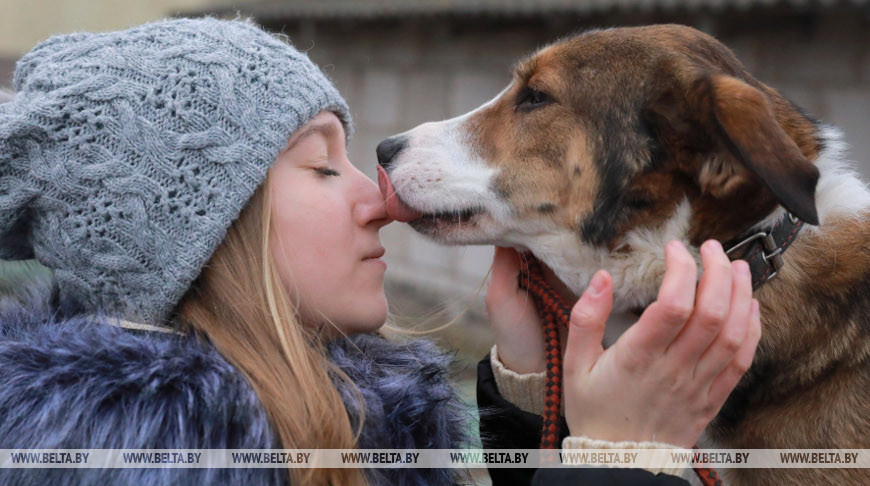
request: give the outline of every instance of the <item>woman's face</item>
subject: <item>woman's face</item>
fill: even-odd
[[[381,258],[385,254],[379,238],[379,230],[391,221],[386,212],[383,196],[374,182],[353,166],[347,157],[343,125],[333,112],[322,112],[295,132],[270,170],[273,219],[270,244],[281,278],[295,300],[302,324],[318,327],[329,320],[346,333],[374,331],[386,321],[387,305],[383,287],[386,264]]]

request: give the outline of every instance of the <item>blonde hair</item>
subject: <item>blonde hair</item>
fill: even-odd
[[[268,176],[251,198],[194,284],[176,308],[177,317],[180,323],[207,337],[225,358],[248,379],[262,404],[283,448],[289,449],[330,448],[345,449],[356,448],[364,417],[359,418],[357,430],[353,430],[346,408],[330,376],[351,384],[351,380],[336,366],[328,360],[322,340],[315,330],[299,324],[290,294],[280,280],[272,255],[269,236],[272,219],[270,180]],[[366,479],[361,469],[287,468],[291,484],[366,485]],[[357,388],[352,386],[360,402],[362,397]]]

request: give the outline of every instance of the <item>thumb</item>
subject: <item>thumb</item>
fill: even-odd
[[[612,309],[613,298],[612,294],[613,286],[612,277],[605,270],[599,270],[593,278],[588,287],[572,310],[570,321],[564,361],[564,372],[567,376],[590,369],[604,351],[602,343],[606,322]]]
[[[493,273],[502,276],[502,274],[511,276],[515,276],[519,273],[521,262],[520,263],[521,257],[515,249],[508,247],[495,246],[495,249],[493,257]]]
[[[512,248],[502,247],[496,245],[491,270],[491,275],[488,292],[497,298],[503,298],[506,296],[518,291],[518,278],[522,264],[522,257],[517,251]]]

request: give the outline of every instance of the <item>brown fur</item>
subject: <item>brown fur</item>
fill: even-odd
[[[816,124],[774,90],[754,79],[727,48],[703,33],[682,26],[655,26],[592,32],[560,41],[518,64],[513,85],[494,103],[468,120],[474,148],[487,160],[503,168],[494,184],[516,209],[519,218],[547,218],[564,228],[576,230],[585,242],[614,249],[621,235],[637,227],[661,225],[685,197],[692,207],[690,240],[695,246],[712,237],[724,242],[739,236],[781,204],[808,222],[816,223],[814,193],[818,172],[812,164],[821,150]],[[822,232],[801,234],[786,254],[787,264],[777,277],[756,292],[762,308],[763,334],[754,365],[709,430],[710,436],[727,448],[862,448],[870,446],[870,272],[870,219],[828,221]],[[795,484],[862,484],[870,482],[870,470],[796,469],[739,469],[729,474],[730,485]],[[546,93],[551,102],[525,110],[519,101],[528,88]]]
[[[473,139],[480,142],[475,148],[488,160],[500,160],[506,163],[522,165],[527,170],[505,171],[494,183],[498,192],[510,198],[514,207],[523,217],[549,218],[561,226],[574,226],[576,215],[591,212],[594,202],[594,188],[598,179],[597,168],[592,164],[587,141],[581,128],[576,127],[567,108],[558,115],[544,118],[532,116],[518,120],[514,115],[514,101],[523,87],[514,86],[495,105],[469,121],[468,127]],[[518,69],[518,76],[524,76],[526,82],[543,89],[569,89],[557,75],[544,69],[549,60],[545,54],[533,63],[539,70],[527,65]],[[529,133],[536,133],[543,130],[552,135],[545,137],[530,137]],[[564,186],[567,179],[567,190],[552,190]],[[548,211],[540,211],[541,205],[547,205]]]
[[[709,430],[712,438],[733,448],[867,448],[870,443],[870,384],[867,293],[870,289],[870,255],[866,250],[870,236],[867,219],[831,221],[823,234],[801,235],[787,253],[788,263],[778,277],[759,289],[755,295],[761,304],[763,335],[753,366]],[[733,477],[731,484],[752,485],[783,484],[867,484],[870,474],[866,469],[736,469],[729,472]]]
[[[472,218],[431,217],[410,221],[416,229],[445,243],[528,245],[562,275],[561,293],[579,292],[601,263],[621,272],[616,292],[627,309],[649,304],[664,267],[658,246],[665,242],[639,240],[674,222],[675,209],[689,207],[689,229],[667,227],[657,235],[686,238],[695,252],[704,240],[735,241],[782,206],[809,224],[819,224],[815,196],[819,172],[815,165],[826,143],[818,125],[776,91],[755,79],[726,47],[708,35],[684,26],[665,25],[593,31],[556,42],[517,64],[513,81],[501,96],[465,117],[434,124],[451,134],[438,139],[437,128],[421,126],[403,136],[408,146],[401,149],[414,168],[403,191],[420,191],[430,199],[451,201],[451,190],[420,185],[413,171],[423,173],[434,142],[450,141],[472,154],[466,161],[445,150],[452,165],[436,158],[432,166],[440,170],[461,170],[464,161],[493,174],[468,204],[483,204]],[[755,293],[762,309],[762,336],[753,365],[707,431],[715,446],[734,448],[870,448],[870,212],[860,215],[828,214],[817,230],[804,229],[784,255],[785,266]],[[869,469],[737,469],[726,472],[729,486],[780,484],[870,484]],[[403,162],[386,160],[388,166],[401,166]]]
[[[522,213],[545,202],[558,202],[559,210],[548,213],[556,221],[569,221],[582,231],[585,224],[590,242],[610,243],[640,220],[653,225],[666,216],[684,194],[690,193],[698,230],[692,241],[738,235],[753,216],[769,213],[778,201],[767,191],[760,191],[762,183],[783,192],[795,187],[810,195],[815,179],[814,169],[805,158],[818,155],[814,126],[777,93],[754,80],[728,50],[710,38],[687,27],[655,26],[639,29],[618,29],[588,34],[560,42],[517,64],[515,83],[492,107],[477,114],[469,123],[476,148],[489,160],[523,169],[506,171],[497,184]],[[516,99],[526,87],[550,94],[558,102],[530,113],[516,109]],[[635,128],[648,123],[666,155],[656,161]],[[814,218],[811,197],[794,197],[787,204],[811,222]],[[717,217],[723,202],[731,207],[730,198],[749,210]],[[600,196],[620,192],[627,204],[612,208]],[[722,146],[727,143],[746,150],[744,164],[734,162],[738,155]],[[592,212],[596,193],[603,207],[598,218]],[[721,154],[714,163],[703,163],[717,149]],[[617,174],[599,184],[608,169]],[[619,165],[607,164],[607,150]],[[606,164],[603,169],[591,162],[595,158]],[[666,165],[650,170],[651,161]],[[647,177],[629,177],[644,170]],[[800,158],[806,162],[800,167],[793,162]],[[751,112],[759,113],[753,120],[746,115]],[[692,186],[673,191],[674,186]]]

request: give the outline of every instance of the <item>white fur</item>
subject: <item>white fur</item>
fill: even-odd
[[[670,240],[680,240],[688,247],[688,232],[691,213],[691,208],[687,200],[683,200],[677,207],[671,217],[657,228],[637,228],[626,233],[618,244],[630,246],[631,251],[626,253],[612,252],[605,248],[583,244],[576,233],[563,230],[559,233],[538,235],[526,242],[526,246],[551,268],[568,287],[578,295],[583,292],[594,274],[600,269],[606,269],[614,279],[614,310],[618,312],[647,305],[655,299],[664,271],[664,247]],[[698,258],[697,249],[689,248]]]
[[[398,195],[411,206],[425,213],[460,211],[472,208],[482,208],[491,213],[502,213],[509,209],[491,192],[490,183],[496,170],[471,149],[462,126],[467,119],[488,106],[501,96],[503,92],[475,110],[458,117],[438,122],[425,123],[403,134],[408,138],[407,146],[396,157],[390,177]]]
[[[857,218],[870,207],[870,191],[867,186],[859,177],[853,168],[853,164],[846,156],[849,146],[843,139],[842,131],[832,125],[822,125],[820,134],[825,144],[815,163],[820,173],[815,196],[815,203],[819,220],[819,226],[806,225],[801,231],[814,232],[822,231],[829,218]],[[758,229],[770,227],[784,217],[786,211],[780,206],[751,229]]]

